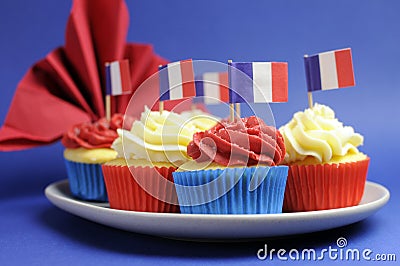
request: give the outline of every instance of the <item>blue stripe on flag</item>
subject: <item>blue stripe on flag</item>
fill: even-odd
[[[169,100],[170,98],[169,86],[168,69],[167,65],[163,65],[165,66],[160,67],[159,72],[159,83],[160,99],[158,100],[162,101]]]
[[[304,62],[305,66],[306,76],[308,91],[314,91],[321,90],[321,78],[320,74],[319,57],[318,55],[312,55],[314,56],[306,57],[304,58]]]
[[[105,68],[106,84],[106,95],[111,95],[111,70],[110,72],[111,65],[109,64],[107,64]]]
[[[232,62],[229,68],[230,73],[229,74],[229,83],[230,93],[229,97],[230,103],[236,103],[247,102],[254,103],[253,84],[253,64],[250,62]]]
[[[193,103],[200,103],[204,102],[204,85],[203,76],[199,77],[196,77],[195,79],[196,97],[193,98]]]
[[[197,77],[195,81],[196,95],[197,97],[201,97],[204,96],[204,82],[203,77],[198,77],[198,79]]]

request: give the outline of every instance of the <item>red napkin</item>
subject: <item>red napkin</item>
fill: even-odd
[[[72,125],[82,122],[96,120],[105,115],[104,106],[105,83],[104,72],[104,63],[109,61],[129,59],[130,65],[133,92],[144,80],[157,71],[159,65],[168,62],[154,53],[151,45],[142,44],[126,43],[126,38],[129,21],[129,15],[125,2],[121,0],[74,0],[72,9],[66,28],[65,45],[56,49],[50,53],[42,60],[33,65],[19,83],[4,124],[0,130],[0,150],[7,151],[25,149],[57,141]],[[114,96],[112,101],[113,111],[124,113],[131,95]]]

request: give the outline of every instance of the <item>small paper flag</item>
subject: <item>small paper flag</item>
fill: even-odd
[[[173,100],[196,96],[194,76],[193,63],[191,59],[170,63],[166,65],[160,67],[159,71],[160,101]]]
[[[122,60],[120,61],[114,61],[110,63],[107,63],[105,68],[106,70],[106,95],[110,95],[114,96],[126,94],[131,93],[132,88],[130,76],[129,65],[129,60]]]
[[[288,67],[286,62],[231,62],[229,69],[230,103],[250,102],[251,103],[284,102],[288,101]]]
[[[217,104],[223,102],[229,102],[229,91],[228,72],[207,72],[202,75],[197,77],[195,82],[196,88],[196,97],[203,97],[203,102],[206,104]]]
[[[304,59],[308,91],[310,92],[314,91],[335,89],[347,87],[355,85],[351,48],[344,49],[325,52],[310,56],[305,56]]]

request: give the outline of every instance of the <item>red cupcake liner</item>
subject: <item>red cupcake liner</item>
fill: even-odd
[[[173,167],[162,167],[158,168],[144,167],[138,167],[118,166],[103,165],[102,168],[108,196],[110,208],[123,210],[147,212],[160,212],[175,213],[179,212],[179,207],[175,187],[165,180],[173,182],[172,172],[177,169]],[[157,196],[157,198],[149,194],[146,189],[151,188],[152,194]]]
[[[311,165],[293,165],[289,166],[289,172],[286,185],[283,209],[284,212],[291,212],[310,211],[330,209],[346,207],[358,205],[361,200],[364,191],[368,168],[370,160],[368,157],[367,159],[360,161],[348,163]]]

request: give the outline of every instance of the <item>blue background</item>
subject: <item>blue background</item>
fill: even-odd
[[[155,263],[218,264],[244,265],[259,262],[254,253],[267,242],[276,248],[311,247],[321,249],[334,244],[338,236],[345,236],[353,247],[368,248],[389,252],[397,252],[400,243],[399,212],[399,178],[396,166],[400,145],[398,140],[400,107],[400,30],[400,1],[345,1],[290,0],[276,1],[220,1],[148,0],[144,1],[127,1],[131,20],[127,41],[152,43],[157,53],[172,61],[189,58],[214,60],[224,62],[230,59],[237,61],[287,61],[289,65],[289,103],[271,104],[277,127],[287,122],[295,112],[307,108],[307,100],[303,62],[303,55],[347,47],[352,47],[356,86],[352,88],[314,93],[314,101],[330,105],[344,124],[352,126],[366,138],[361,150],[372,157],[368,179],[386,186],[391,192],[391,202],[375,215],[360,223],[335,230],[290,238],[242,244],[210,244],[181,242],[123,232],[91,223],[58,210],[47,201],[42,192],[46,184],[66,178],[62,157],[63,147],[58,143],[25,151],[0,153],[1,176],[0,183],[0,264],[42,264],[81,262],[86,265],[88,260],[109,264],[127,262]],[[31,65],[64,42],[64,32],[72,1],[35,0],[0,1],[0,123],[3,123],[17,84]]]

